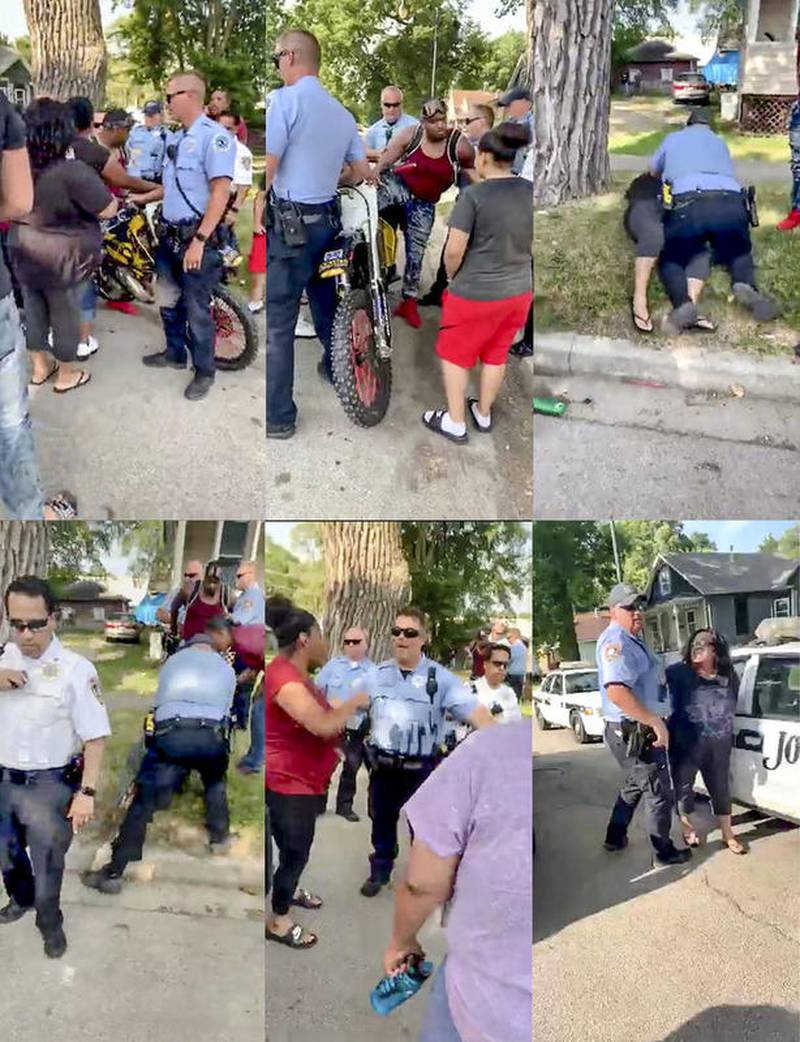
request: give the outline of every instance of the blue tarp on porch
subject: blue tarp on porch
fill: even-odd
[[[738,82],[739,60],[739,51],[731,51],[715,55],[705,66],[701,66],[700,71],[708,82],[717,85],[736,86]]]

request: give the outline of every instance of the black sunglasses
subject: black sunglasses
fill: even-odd
[[[49,618],[43,619],[35,619],[26,621],[15,619],[10,619],[8,624],[17,632],[21,632],[28,630],[33,633],[44,629],[49,622]]]
[[[174,92],[165,94],[167,104],[170,104],[172,99],[177,96],[190,92],[186,89],[185,89]]]
[[[198,578],[200,573],[194,572],[184,572],[184,578],[190,578],[194,579]]]
[[[639,612],[643,610],[643,606],[640,602],[636,602],[631,605],[619,605],[622,610],[633,613],[635,612]]]
[[[418,629],[409,627],[404,628],[395,626],[391,630],[392,637],[398,637],[402,635],[409,639],[418,638],[421,632]]]
[[[344,639],[343,642],[344,645],[357,645],[362,642],[362,638],[357,639]]]
[[[279,67],[281,58],[285,56],[295,53],[291,50],[285,49],[271,55],[271,58],[275,68],[278,69]]]
[[[392,103],[386,102],[382,102],[383,107],[395,108],[399,108],[402,104],[400,102]]]

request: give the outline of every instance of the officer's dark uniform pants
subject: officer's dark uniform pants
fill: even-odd
[[[166,341],[166,355],[172,361],[185,364],[188,352],[197,375],[214,377],[215,373],[214,348],[216,329],[211,310],[211,298],[219,284],[222,272],[222,259],[219,251],[209,243],[205,245],[201,266],[197,271],[183,271],[183,256],[185,251],[172,246],[164,237],[159,242],[155,259],[157,282],[156,298],[159,305]]]
[[[154,738],[144,757],[136,779],[136,793],[112,846],[112,857],[109,868],[110,875],[120,876],[129,862],[141,860],[147,826],[156,811],[166,809],[191,770],[198,770],[203,784],[206,810],[206,824],[211,842],[223,842],[229,834],[229,813],[226,788],[226,775],[229,757],[226,743],[218,727],[189,725],[176,728]]]
[[[266,805],[271,833],[279,852],[278,863],[272,878],[272,908],[275,916],[288,914],[302,873],[308,862],[313,841],[320,797],[316,795],[284,794],[266,789]]]
[[[625,776],[608,824],[606,838],[608,842],[617,843],[623,839],[639,803],[643,801],[647,830],[653,847],[658,854],[673,849],[670,834],[673,800],[666,754],[663,748],[648,750],[653,762],[648,763],[629,757],[619,723],[605,722],[605,741],[623,771]]]
[[[336,809],[337,813],[346,813],[352,810],[353,802],[357,789],[357,774],[364,760],[364,731],[347,729],[344,734],[343,748],[344,756],[337,794]]]
[[[411,770],[395,767],[379,766],[371,770],[369,788],[369,814],[372,821],[371,840],[374,852],[370,855],[371,877],[384,882],[388,882],[398,852],[397,829],[401,809],[431,773],[432,765]]]
[[[334,205],[297,206],[302,212],[308,242],[299,246],[287,246],[279,231],[270,226],[267,235],[266,277],[267,325],[267,415],[269,425],[289,426],[295,423],[297,410],[293,397],[295,332],[302,294],[306,291],[317,335],[323,346],[323,360],[327,373],[331,375],[331,337],[336,304],[334,279],[319,279],[318,271],[325,252],[331,248],[341,228]]]
[[[670,759],[677,806],[681,814],[688,815],[693,812],[695,804],[693,784],[699,770],[710,797],[715,815],[731,815],[731,803],[729,772],[732,747],[732,736],[723,738],[700,738],[690,746],[678,742],[670,744]]]
[[[691,202],[680,204],[686,196],[677,196],[675,208],[665,212],[665,244],[660,261],[660,274],[667,293],[675,309],[689,301],[687,268],[708,242],[713,249],[715,262],[729,267],[732,284],[742,283],[755,287],[755,273],[747,214],[742,194],[735,192],[715,192],[711,193],[690,193],[694,197]]]
[[[38,771],[36,780],[28,784],[16,784],[4,777],[0,782],[0,867],[6,892],[18,905],[36,908],[36,924],[43,935],[47,936],[60,927],[63,921],[60,899],[65,857],[73,836],[71,823],[66,815],[75,790],[63,781],[63,769]]]

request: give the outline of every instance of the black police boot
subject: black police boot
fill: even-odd
[[[28,912],[32,906],[22,906],[12,899],[0,911],[0,925],[4,924],[8,924],[18,920]]]
[[[119,894],[122,889],[122,878],[119,876],[113,876],[109,874],[109,866],[105,866],[99,870],[84,872],[81,876],[81,882],[86,886],[97,890],[106,894]]]
[[[214,382],[214,377],[195,373],[194,377],[184,392],[184,397],[191,401],[199,400],[205,397],[209,392]]]
[[[686,863],[692,858],[692,851],[688,848],[678,849],[672,845],[661,852],[655,852],[655,863],[661,866],[666,866]]]
[[[145,355],[142,359],[143,364],[149,367],[169,367],[177,369],[186,369],[186,362],[180,363],[168,358],[166,351],[162,351]]]
[[[752,312],[754,318],[759,322],[766,322],[775,319],[779,313],[779,309],[777,305],[757,291],[754,287],[743,283],[735,283],[732,288],[734,297],[738,303]]]
[[[281,425],[268,423],[267,428],[267,438],[286,440],[294,436],[296,432],[296,428],[294,424],[285,424]]]
[[[424,295],[418,299],[418,305],[425,307],[442,307],[443,302],[442,297],[442,291],[434,286]]]
[[[43,936],[44,944],[44,951],[47,956],[54,959],[62,957],[67,949],[67,940],[63,929],[60,927],[54,931]]]
[[[337,815],[342,817],[349,822],[355,823],[361,820],[359,815],[354,812],[352,808],[343,808],[336,811]]]
[[[608,823],[606,835],[603,845],[605,849],[612,852],[624,849],[628,844],[627,830],[618,824],[612,823]]]
[[[364,896],[370,898],[376,896],[384,886],[388,884],[388,878],[379,877],[375,877],[371,874],[369,878],[363,883],[360,889],[360,893]]]

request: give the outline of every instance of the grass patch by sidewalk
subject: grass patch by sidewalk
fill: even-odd
[[[743,134],[732,128],[723,126],[716,129],[726,142],[734,160],[747,161],[760,161],[788,165],[790,154],[787,135],[761,136]],[[609,152],[613,154],[643,156],[652,156],[666,136],[677,128],[672,125],[658,130],[643,132],[624,132],[611,134],[609,138]]]
[[[659,335],[643,336],[635,331],[630,318],[634,251],[623,227],[624,190],[634,175],[615,175],[612,192],[535,214],[534,229],[536,324],[538,330],[563,330],[599,336],[623,337],[662,346],[667,342]],[[760,185],[757,192],[761,224],[752,234],[758,281],[762,290],[779,301],[785,313],[779,321],[760,327],[730,299],[730,281],[726,271],[715,267],[702,299],[702,311],[719,324],[715,335],[686,334],[681,341],[725,348],[735,348],[762,355],[791,355],[800,327],[800,251],[792,234],[776,231],[775,224],[786,213],[786,192],[779,186]],[[655,321],[669,306],[657,274],[650,284],[650,305]]]
[[[97,820],[85,832],[90,838],[100,840],[108,838],[121,819],[121,813],[116,806],[124,781],[130,777],[127,761],[132,748],[141,739],[143,718],[151,707],[158,680],[159,664],[148,659],[146,639],[137,645],[106,644],[101,634],[72,631],[59,635],[64,645],[92,660],[96,665],[113,733],[107,740],[97,804]],[[261,830],[263,819],[263,778],[261,774],[242,776],[234,768],[249,746],[249,734],[234,732],[227,786],[232,830]],[[193,772],[185,791],[175,797],[169,809],[158,813],[148,831],[148,841],[168,841],[177,823],[202,827],[204,819],[202,787],[199,777]]]

